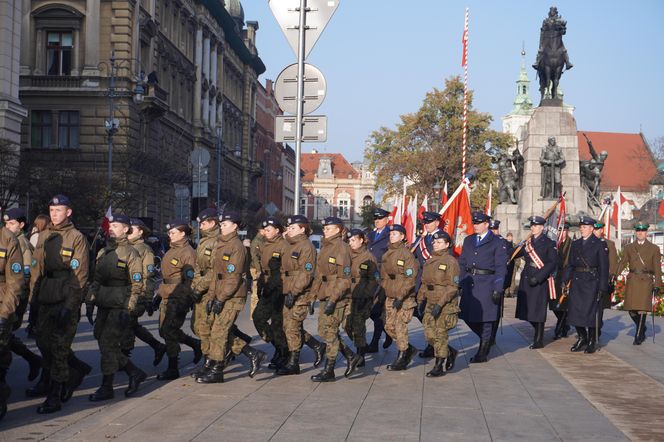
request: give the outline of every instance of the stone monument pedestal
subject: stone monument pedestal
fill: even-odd
[[[522,153],[524,160],[523,186],[518,192],[518,204],[500,203],[495,210],[495,217],[501,221],[501,233],[503,237],[508,231],[513,233],[515,240],[520,240],[526,237],[528,230],[523,227],[529,217],[533,215],[542,215],[557,201],[554,199],[543,199],[541,195],[542,177],[542,169],[540,163],[540,156],[550,137],[555,137],[557,145],[561,148],[565,161],[565,167],[561,170],[562,182],[562,189],[565,195],[567,214],[572,216],[588,212],[587,193],[581,186],[578,143],[576,122],[573,116],[562,107],[552,106],[540,106],[534,110],[533,114],[526,127]]]

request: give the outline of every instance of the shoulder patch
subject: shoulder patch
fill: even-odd
[[[38,263],[37,264],[37,260],[33,258],[31,262],[31,266],[34,267],[36,267]]]
[[[397,265],[400,266],[404,266],[405,262],[404,261],[399,259],[398,261],[397,259]]]
[[[457,286],[459,283],[459,276],[454,276],[453,279],[454,282]]]
[[[185,278],[190,280],[194,278],[194,270],[192,269],[187,269],[185,273]]]
[[[227,273],[233,273],[235,271],[235,267],[234,264],[228,264],[227,267]]]
[[[407,277],[411,277],[412,276],[414,272],[413,273],[413,269],[409,268],[407,270],[406,268],[405,274]]]
[[[300,253],[296,251],[293,251],[291,254],[291,258],[295,259],[299,259]]]
[[[281,256],[282,255],[278,252],[273,252],[272,254],[272,258],[280,258]]]
[[[306,263],[304,267],[306,271],[310,271],[309,272],[313,270],[313,267],[312,263]]]
[[[127,267],[127,265],[126,261],[120,260],[120,258],[117,262],[116,267],[119,268],[123,269]]]
[[[225,261],[229,261],[231,256],[229,253],[224,253],[222,257],[223,260]]]
[[[147,272],[151,273],[155,271],[155,268],[153,264],[148,264],[146,270],[147,268]]]
[[[132,280],[136,282],[140,282],[142,280],[142,276],[141,274],[137,272],[132,275]]]
[[[170,260],[170,262],[173,266],[177,266],[179,262],[180,261],[176,258],[174,258]]]
[[[438,266],[438,270],[443,270],[443,271],[447,269],[447,265],[445,264],[441,264]]]
[[[79,261],[76,259],[72,259],[70,265],[70,267],[74,270],[78,269],[80,265]]]
[[[336,264],[336,258],[334,257],[329,257],[328,260],[328,262],[332,264]]]
[[[205,247],[207,248],[204,249],[204,255],[207,256],[211,256],[212,254],[212,250],[213,249]]]
[[[22,269],[21,264],[16,262],[17,263],[12,263],[11,267],[11,271],[16,274],[20,273]]]
[[[360,269],[363,270],[368,270],[368,265],[366,264],[360,264]]]
[[[29,266],[23,266],[23,272],[26,277],[30,276],[31,272],[31,267]]]
[[[351,270],[350,266],[346,266],[343,271],[346,276],[350,276],[351,274]]]
[[[0,258],[6,258],[7,249],[0,249]]]

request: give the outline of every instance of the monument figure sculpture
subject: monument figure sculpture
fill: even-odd
[[[541,173],[541,194],[542,199],[557,199],[562,191],[562,170],[566,164],[562,149],[557,145],[555,137],[549,137],[547,146],[543,149],[540,157]]]
[[[588,202],[589,206],[600,207],[600,194],[601,174],[608,155],[607,151],[602,151],[599,155],[588,137],[584,132],[584,136],[588,145],[589,151],[591,156],[591,160],[580,160],[581,183],[588,193]]]
[[[511,156],[503,152],[499,152],[497,158],[497,164],[499,172],[500,181],[499,190],[499,195],[500,203],[517,204],[516,192],[517,190],[517,176],[513,168]]]
[[[551,98],[554,100],[558,99],[557,92],[558,84],[564,68],[568,70],[574,66],[571,63],[562,39],[562,36],[566,34],[566,28],[567,22],[561,18],[556,7],[551,7],[547,18],[543,21],[540,33],[540,40],[538,53],[533,67],[538,73],[540,86],[541,100],[544,99],[545,91],[551,82]]]

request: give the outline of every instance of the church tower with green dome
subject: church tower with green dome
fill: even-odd
[[[503,132],[512,134],[516,141],[520,141],[523,137],[523,131],[533,112],[533,105],[532,100],[529,94],[530,82],[526,69],[525,55],[526,55],[525,49],[522,48],[521,55],[521,64],[519,76],[516,82],[516,96],[514,100],[512,110],[502,118],[503,126]]]

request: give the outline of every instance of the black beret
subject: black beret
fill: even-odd
[[[120,213],[113,213],[109,218],[109,222],[115,222],[125,224],[130,226],[131,222],[130,217],[124,214]]]
[[[293,215],[287,218],[287,225],[296,224],[309,224],[309,221],[306,216],[302,215]]]
[[[130,221],[131,226],[135,226],[138,227],[144,231],[149,233],[152,230],[139,218],[131,218]]]
[[[4,221],[15,220],[25,221],[26,219],[26,214],[24,210],[20,208],[11,208],[7,210],[6,210],[4,215],[3,217]]]
[[[394,225],[390,226],[390,231],[396,231],[400,232],[405,235],[406,234],[406,230],[405,227],[399,224],[392,224]]]
[[[71,201],[67,196],[60,194],[53,196],[49,202],[48,206],[54,206],[63,205],[69,207],[71,207]]]
[[[236,224],[240,224],[241,222],[241,217],[239,213],[234,211],[226,211],[218,217],[221,222],[225,221],[229,221],[232,222]]]
[[[334,225],[343,226],[343,222],[340,218],[330,216],[332,217],[327,217],[323,220],[322,224],[323,226]]]
[[[180,219],[174,219],[169,221],[166,225],[166,229],[169,230],[179,227],[184,226],[189,226],[189,224],[186,220]]]
[[[438,230],[432,235],[434,240],[437,239],[443,239],[447,241],[449,243],[451,243],[451,238],[448,233],[442,230]]]
[[[214,208],[206,208],[199,213],[197,218],[197,222],[202,222],[208,219],[213,218],[216,220],[218,216],[218,211]]]
[[[363,238],[366,238],[366,236],[363,230],[356,228],[354,228],[347,232],[347,237],[350,238],[354,236],[359,236]]]
[[[268,226],[272,226],[280,230],[283,228],[281,222],[278,218],[274,217],[269,217],[264,220],[263,220],[261,224],[261,228],[264,228]]]

